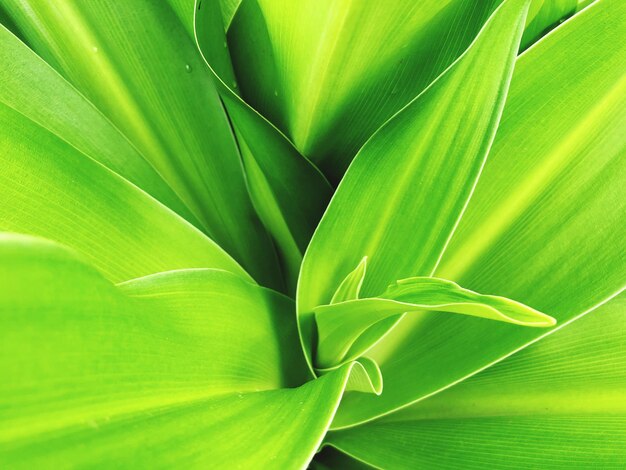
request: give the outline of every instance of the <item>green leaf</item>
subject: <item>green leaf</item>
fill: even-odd
[[[222,13],[223,21],[226,30],[228,30],[237,11],[241,4],[242,0],[220,0],[220,8]]]
[[[318,344],[316,355],[316,366],[324,368],[343,363],[361,355],[382,338],[372,336],[368,342],[361,341],[359,348],[354,348],[354,344],[369,328],[391,317],[398,318],[405,313],[417,313],[426,311],[454,313],[533,327],[546,327],[555,325],[554,319],[525,305],[503,297],[484,295],[465,289],[453,282],[437,278],[417,277],[398,281],[377,298],[350,300],[329,305],[320,306],[315,309],[315,317],[318,334]],[[381,336],[388,332],[382,331]]]
[[[150,194],[197,226],[201,226],[189,210],[161,177],[118,130],[88,101],[70,84],[7,29],[0,25],[0,62],[12,66],[0,68],[0,102],[14,109],[52,132],[85,154],[106,166]]]
[[[168,272],[134,280],[115,287],[65,249],[48,241],[11,234],[0,236],[0,285],[4,286],[0,304],[0,369],[4,372],[0,387],[1,414],[0,449],[2,463],[10,468],[156,465],[221,466],[278,468],[303,466],[315,453],[336,408],[353,365],[296,389],[273,389],[300,384],[306,368],[302,354],[293,354],[298,349],[293,301],[224,271],[203,269]]]
[[[354,366],[348,379],[345,390],[348,391],[355,391],[367,393],[373,393],[379,396],[382,392],[383,384],[383,379],[379,368],[375,361],[367,357],[362,356],[352,362]],[[346,364],[340,364],[335,366],[324,369],[316,369],[317,375],[326,375],[334,372],[342,367]]]
[[[626,55],[621,39],[626,33],[626,23],[620,20],[626,13],[626,4],[617,0],[600,0],[570,19],[523,54],[517,62],[507,106],[488,161],[467,210],[435,274],[478,292],[493,292],[549,313],[562,325],[597,306],[624,288],[626,259],[626,227],[623,222],[626,211],[626,173],[622,170],[626,164],[626,82],[623,71]],[[368,354],[379,363],[385,382],[385,392],[374,400],[361,393],[345,397],[334,424],[339,428],[372,418],[435,393],[500,360],[546,334],[542,331],[453,316],[444,318],[425,313],[405,320]]]
[[[229,271],[245,278],[250,277],[228,254],[198,230],[133,185],[8,106],[0,103],[0,146],[3,150],[0,175],[0,230],[36,235],[57,241],[76,249],[109,279],[116,282],[166,270],[200,267],[217,268]]]
[[[198,7],[195,0],[166,0],[170,5],[187,30],[189,37],[194,38],[194,11],[203,5],[203,1],[205,6],[214,0],[198,0]],[[215,11],[221,19],[222,28],[226,31],[242,0],[218,0],[218,6]]]
[[[500,0],[475,1],[467,0],[409,2],[402,0],[348,2],[331,0],[257,0],[243,1],[228,30],[228,42],[242,95],[251,105],[283,131],[303,154],[319,165],[333,182],[338,182],[356,153],[369,137],[388,119],[420,93],[466,49]]]
[[[367,257],[364,257],[354,270],[346,276],[333,295],[330,304],[333,304],[358,299],[360,292],[366,273]]]
[[[257,280],[273,286],[280,284],[276,258],[271,241],[255,214],[246,189],[239,156],[229,123],[211,77],[191,38],[168,3],[143,0],[128,2],[79,2],[60,0],[54,4],[33,0],[6,0],[4,4],[13,19],[36,52],[62,74],[120,129],[163,177],[201,222],[208,235],[246,267]]]
[[[216,0],[204,0],[197,5],[195,22],[197,42],[213,74],[230,117],[236,135],[246,174],[251,197],[258,214],[268,230],[276,240],[286,273],[288,290],[294,293],[298,274],[304,252],[332,194],[329,184],[316,167],[298,153],[286,137],[238,96],[230,58],[226,46],[226,37],[219,16],[220,3]]]
[[[522,468],[620,468],[626,465],[626,330],[624,326],[626,307],[626,296],[622,295],[570,325],[502,362],[440,394],[368,424],[329,434],[328,442],[354,456],[380,468]]]
[[[525,49],[544,35],[557,24],[575,12],[578,5],[578,0],[533,0],[529,11],[527,24],[521,42],[521,48]]]
[[[470,48],[433,84],[377,132],[359,152],[337,190],[306,252],[298,284],[298,307],[305,350],[310,353],[313,324],[312,312],[315,307],[329,303],[335,290],[342,280],[364,256],[368,256],[368,275],[362,287],[363,297],[376,296],[395,280],[418,275],[431,275],[472,192],[497,128],[525,19],[527,1],[512,0],[504,3],[491,18]]]

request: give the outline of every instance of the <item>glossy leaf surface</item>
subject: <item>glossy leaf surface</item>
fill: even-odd
[[[344,368],[324,378],[295,389],[276,389],[303,383],[297,371],[306,371],[302,354],[297,354],[293,301],[223,271],[205,269],[174,271],[137,279],[115,287],[65,249],[51,242],[17,235],[0,236],[0,280],[4,290],[0,303],[0,363],[5,378],[0,384],[2,427],[0,431],[0,461],[11,469],[64,465],[191,465],[262,465],[271,469],[305,465],[319,445],[339,401],[351,367]]]
[[[626,212],[626,200],[623,196],[626,141],[623,129],[626,124],[626,83],[623,71],[626,55],[619,38],[626,34],[626,24],[619,19],[626,11],[626,5],[620,1],[600,0],[567,21],[518,59],[509,97],[500,128],[476,191],[435,275],[453,280],[474,291],[495,293],[527,304],[556,318],[560,326],[623,290],[625,276],[626,228],[623,223]],[[374,401],[363,394],[345,397],[335,423],[338,427],[362,421],[431,395],[503,358],[543,335],[544,331],[452,316],[443,318],[425,314],[404,322],[369,354],[379,363],[385,382],[385,392]],[[571,61],[572,51],[576,51],[576,62]]]
[[[271,241],[255,214],[247,192],[237,149],[228,120],[209,73],[179,18],[167,3],[143,0],[128,2],[76,2],[65,0],[52,3],[38,1],[5,0],[4,4],[11,16],[36,52],[62,74],[120,129],[152,164],[202,223],[205,231],[230,254],[245,266],[258,281],[273,286],[280,284],[275,254]]]
[[[381,338],[371,337],[368,342],[362,340],[363,334],[379,323],[391,317],[399,318],[402,314],[428,311],[454,313],[510,323],[524,326],[547,327],[556,325],[554,319],[527,306],[506,298],[488,295],[483,295],[464,289],[455,283],[441,279],[420,277],[401,280],[389,287],[380,297],[346,301],[318,307],[314,310],[318,334],[318,343],[316,355],[316,366],[327,367],[352,359],[365,352]],[[356,341],[360,341],[359,348],[354,347]],[[381,330],[381,336],[387,333]]]
[[[591,467],[618,468],[626,464],[626,457],[622,451],[626,445],[626,329],[625,325],[626,297],[622,295],[572,324],[472,378],[427,400],[368,424],[330,434],[327,441],[354,456],[380,468],[486,468],[519,468],[531,465],[537,468],[587,468]]]
[[[338,182],[353,157],[369,137],[388,119],[416,96],[466,49],[499,1],[472,2],[467,0],[408,2],[397,0],[378,2],[318,1],[254,0],[242,2],[229,29],[228,41],[243,97],[288,135],[303,154],[319,164],[332,181]]]
[[[26,233],[51,239],[72,247],[83,255],[109,279],[116,282],[166,270],[200,267],[224,269],[245,277],[249,277],[233,259],[205,235],[129,182],[84,155],[48,131],[6,105],[0,105],[0,145],[4,152],[1,156],[0,187],[0,230]]]
[[[431,274],[465,206],[477,179],[496,130],[509,83],[528,4],[524,1],[513,0],[506,3],[495,13],[467,52],[422,94],[379,130],[360,151],[337,190],[306,252],[300,275],[297,299],[305,350],[311,346],[312,310],[319,305],[328,304],[342,280],[364,256],[368,256],[368,274],[361,289],[364,297],[377,297],[390,283],[403,278]]]
[[[123,135],[85,98],[68,82],[9,31],[0,24],[0,62],[11,66],[0,68],[0,101],[46,128],[82,152],[130,181],[196,225],[202,227],[189,210],[175,194],[163,179]]]
[[[218,89],[231,118],[232,125],[236,135],[251,197],[258,214],[278,245],[289,292],[295,292],[298,273],[304,252],[332,194],[330,185],[316,167],[299,153],[284,135],[239,96],[226,41],[226,37],[220,17],[220,3],[216,0],[204,0],[197,3],[195,18],[196,36],[199,47],[217,83]]]

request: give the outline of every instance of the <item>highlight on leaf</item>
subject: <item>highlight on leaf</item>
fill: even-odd
[[[316,351],[316,365],[323,368],[355,359],[372,347],[388,331],[380,331],[381,337],[377,338],[371,334],[371,328],[388,319],[395,319],[399,321],[402,314],[428,311],[453,313],[533,327],[550,327],[556,324],[555,319],[528,306],[507,298],[490,295],[482,295],[463,288],[454,282],[436,278],[416,277],[398,281],[377,297],[348,300],[318,307],[314,309],[317,328],[318,345]],[[363,340],[366,333],[369,339]]]
[[[437,468],[626,468],[626,191],[626,3],[622,0],[389,0],[384,2],[339,0],[0,1],[0,468],[261,468],[266,469]]]

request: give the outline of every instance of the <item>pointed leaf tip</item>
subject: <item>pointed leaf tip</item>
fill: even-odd
[[[358,299],[363,282],[366,274],[367,260],[368,256],[364,256],[355,269],[346,276],[335,292],[330,303],[333,304],[345,301]]]
[[[370,349],[397,324],[404,313],[441,312],[454,313],[530,327],[550,327],[556,324],[555,319],[524,304],[504,297],[480,294],[464,288],[453,282],[443,279],[428,277],[415,277],[400,280],[389,286],[385,292],[377,297],[350,300],[330,305],[319,306],[314,310],[318,331],[318,344],[316,360],[319,367],[329,367],[347,361],[364,353]],[[384,326],[375,330],[377,334],[372,334],[372,328],[378,325]]]

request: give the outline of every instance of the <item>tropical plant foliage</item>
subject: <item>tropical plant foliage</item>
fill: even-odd
[[[131,467],[294,468],[626,468],[626,183],[626,3],[621,0],[358,1],[338,0],[0,0],[0,467],[5,468]]]

